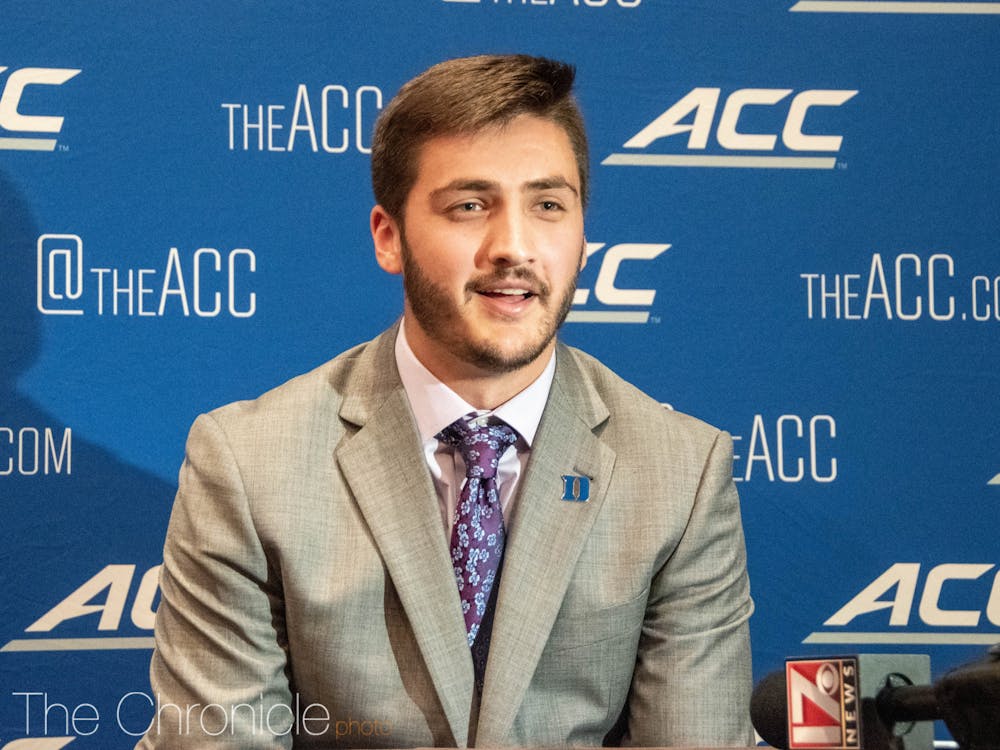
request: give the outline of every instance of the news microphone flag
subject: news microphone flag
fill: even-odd
[[[866,654],[847,656],[786,659],[785,672],[787,704],[787,749],[792,750],[872,750],[897,746],[906,750],[933,750],[933,725],[928,722],[904,723],[887,727],[877,713],[876,698],[885,686],[924,685],[930,683],[930,661],[928,655]]]
[[[861,717],[857,657],[786,660],[786,682],[789,749],[822,748],[844,750],[859,750],[861,738]]]

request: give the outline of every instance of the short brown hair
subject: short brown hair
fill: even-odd
[[[429,139],[440,136],[475,133],[489,126],[506,124],[519,115],[530,114],[552,121],[566,132],[575,155],[579,175],[582,201],[586,205],[589,173],[588,148],[583,118],[571,93],[575,72],[572,66],[558,61],[525,55],[483,55],[449,60],[433,66],[405,84],[382,112],[376,124],[371,153],[372,186],[376,200],[391,216],[401,220],[406,199],[417,177],[417,164],[420,147]]]

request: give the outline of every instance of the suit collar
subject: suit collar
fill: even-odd
[[[615,462],[615,454],[593,432],[609,417],[608,409],[578,365],[570,349],[559,346],[555,379],[523,480],[515,516],[511,522],[498,599],[483,698],[479,714],[475,743],[482,746],[507,746],[514,740],[509,734],[567,590],[576,563],[603,502]],[[590,480],[590,496],[586,502],[563,501],[563,476],[587,476]]]
[[[359,359],[344,389],[346,395],[339,416],[358,427],[357,432],[343,441],[336,451],[336,458],[364,516],[402,604],[458,746],[466,745],[474,677],[457,590],[435,491],[420,446],[413,418],[396,367],[392,349],[396,329],[390,329],[360,351]]]
[[[339,416],[349,423],[361,427],[382,407],[395,391],[403,390],[394,358],[393,349],[399,322],[394,325],[369,342],[340,356],[354,358],[356,363],[347,376],[346,382],[332,385],[344,395]]]
[[[578,558],[606,494],[616,455],[594,433],[610,413],[569,349],[558,346],[555,377],[521,484],[516,513],[511,521],[497,605],[484,693],[471,738],[469,733],[474,677],[457,591],[435,491],[420,446],[418,434],[394,360],[395,326],[359,351],[357,364],[345,386],[340,416],[359,429],[336,449],[337,459],[365,517],[404,608],[458,747],[473,741],[478,745],[505,745],[563,599]],[[585,502],[564,502],[562,476],[587,476],[590,480],[590,498]]]

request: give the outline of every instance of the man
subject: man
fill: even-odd
[[[750,683],[747,620],[752,612],[729,436],[688,417],[666,410],[586,355],[555,342],[585,259],[583,217],[588,177],[586,137],[571,91],[572,67],[524,55],[458,59],[435,66],[405,85],[379,118],[371,154],[376,205],[370,224],[379,266],[404,278],[403,320],[381,336],[260,397],[201,416],[192,429],[165,549],[151,678],[157,703],[153,725],[140,746],[172,748],[229,742],[235,747],[490,746],[753,744],[746,713]]]

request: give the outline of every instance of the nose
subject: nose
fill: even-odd
[[[531,262],[535,257],[527,219],[519,210],[504,210],[495,213],[491,220],[490,230],[486,239],[485,254],[487,259],[492,266],[509,267],[517,266]]]

